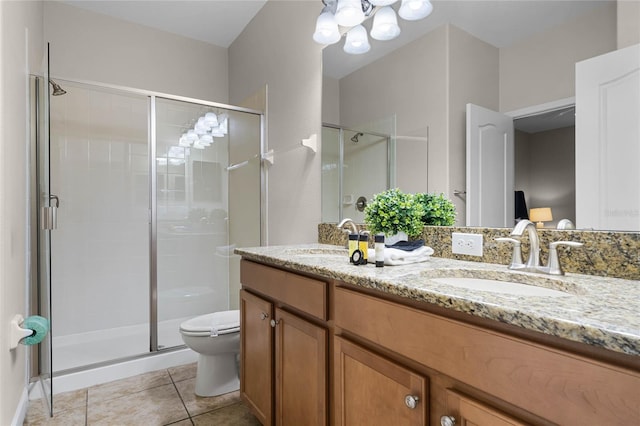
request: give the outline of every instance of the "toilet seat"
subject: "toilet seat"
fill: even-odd
[[[184,335],[198,337],[214,337],[228,334],[240,332],[240,314],[239,310],[231,310],[229,311],[224,311],[207,314],[196,317],[183,322],[180,326],[180,332]]]

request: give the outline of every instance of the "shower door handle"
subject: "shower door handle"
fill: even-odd
[[[50,193],[49,197],[49,201],[54,200],[56,205],[46,206],[42,207],[41,214],[41,228],[45,230],[52,230],[57,229],[57,210],[59,206],[59,197]]]

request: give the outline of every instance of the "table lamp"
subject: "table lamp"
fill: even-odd
[[[544,222],[553,220],[551,208],[547,207],[541,208],[531,208],[529,213],[529,217],[531,221],[536,223],[536,228],[544,228]]]

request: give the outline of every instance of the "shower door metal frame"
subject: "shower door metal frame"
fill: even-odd
[[[149,189],[150,193],[149,214],[149,269],[150,333],[149,352],[64,370],[63,374],[109,365],[125,361],[152,356],[159,352],[167,352],[184,348],[185,345],[166,348],[158,348],[158,328],[157,319],[158,315],[157,306],[158,299],[157,286],[157,213],[156,196],[157,184],[155,175],[157,171],[155,158],[156,152],[156,120],[155,113],[157,98],[185,102],[205,106],[252,114],[260,117],[260,203],[261,207],[260,216],[260,240],[262,246],[267,242],[266,224],[267,180],[267,174],[261,157],[267,147],[266,140],[266,112],[254,109],[174,95],[142,89],[136,89],[118,85],[107,84],[84,80],[68,79],[57,75],[54,80],[65,81],[97,88],[118,91],[130,94],[146,96],[149,100],[148,130],[149,174]]]

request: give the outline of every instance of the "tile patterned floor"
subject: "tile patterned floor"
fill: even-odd
[[[48,416],[45,400],[31,401],[25,420],[24,425],[71,426],[125,426],[129,425],[160,426],[261,426],[257,420],[241,402],[238,391],[210,398],[199,397],[194,394],[195,383],[196,363],[144,374],[79,390],[56,395],[54,399],[54,417]]]

